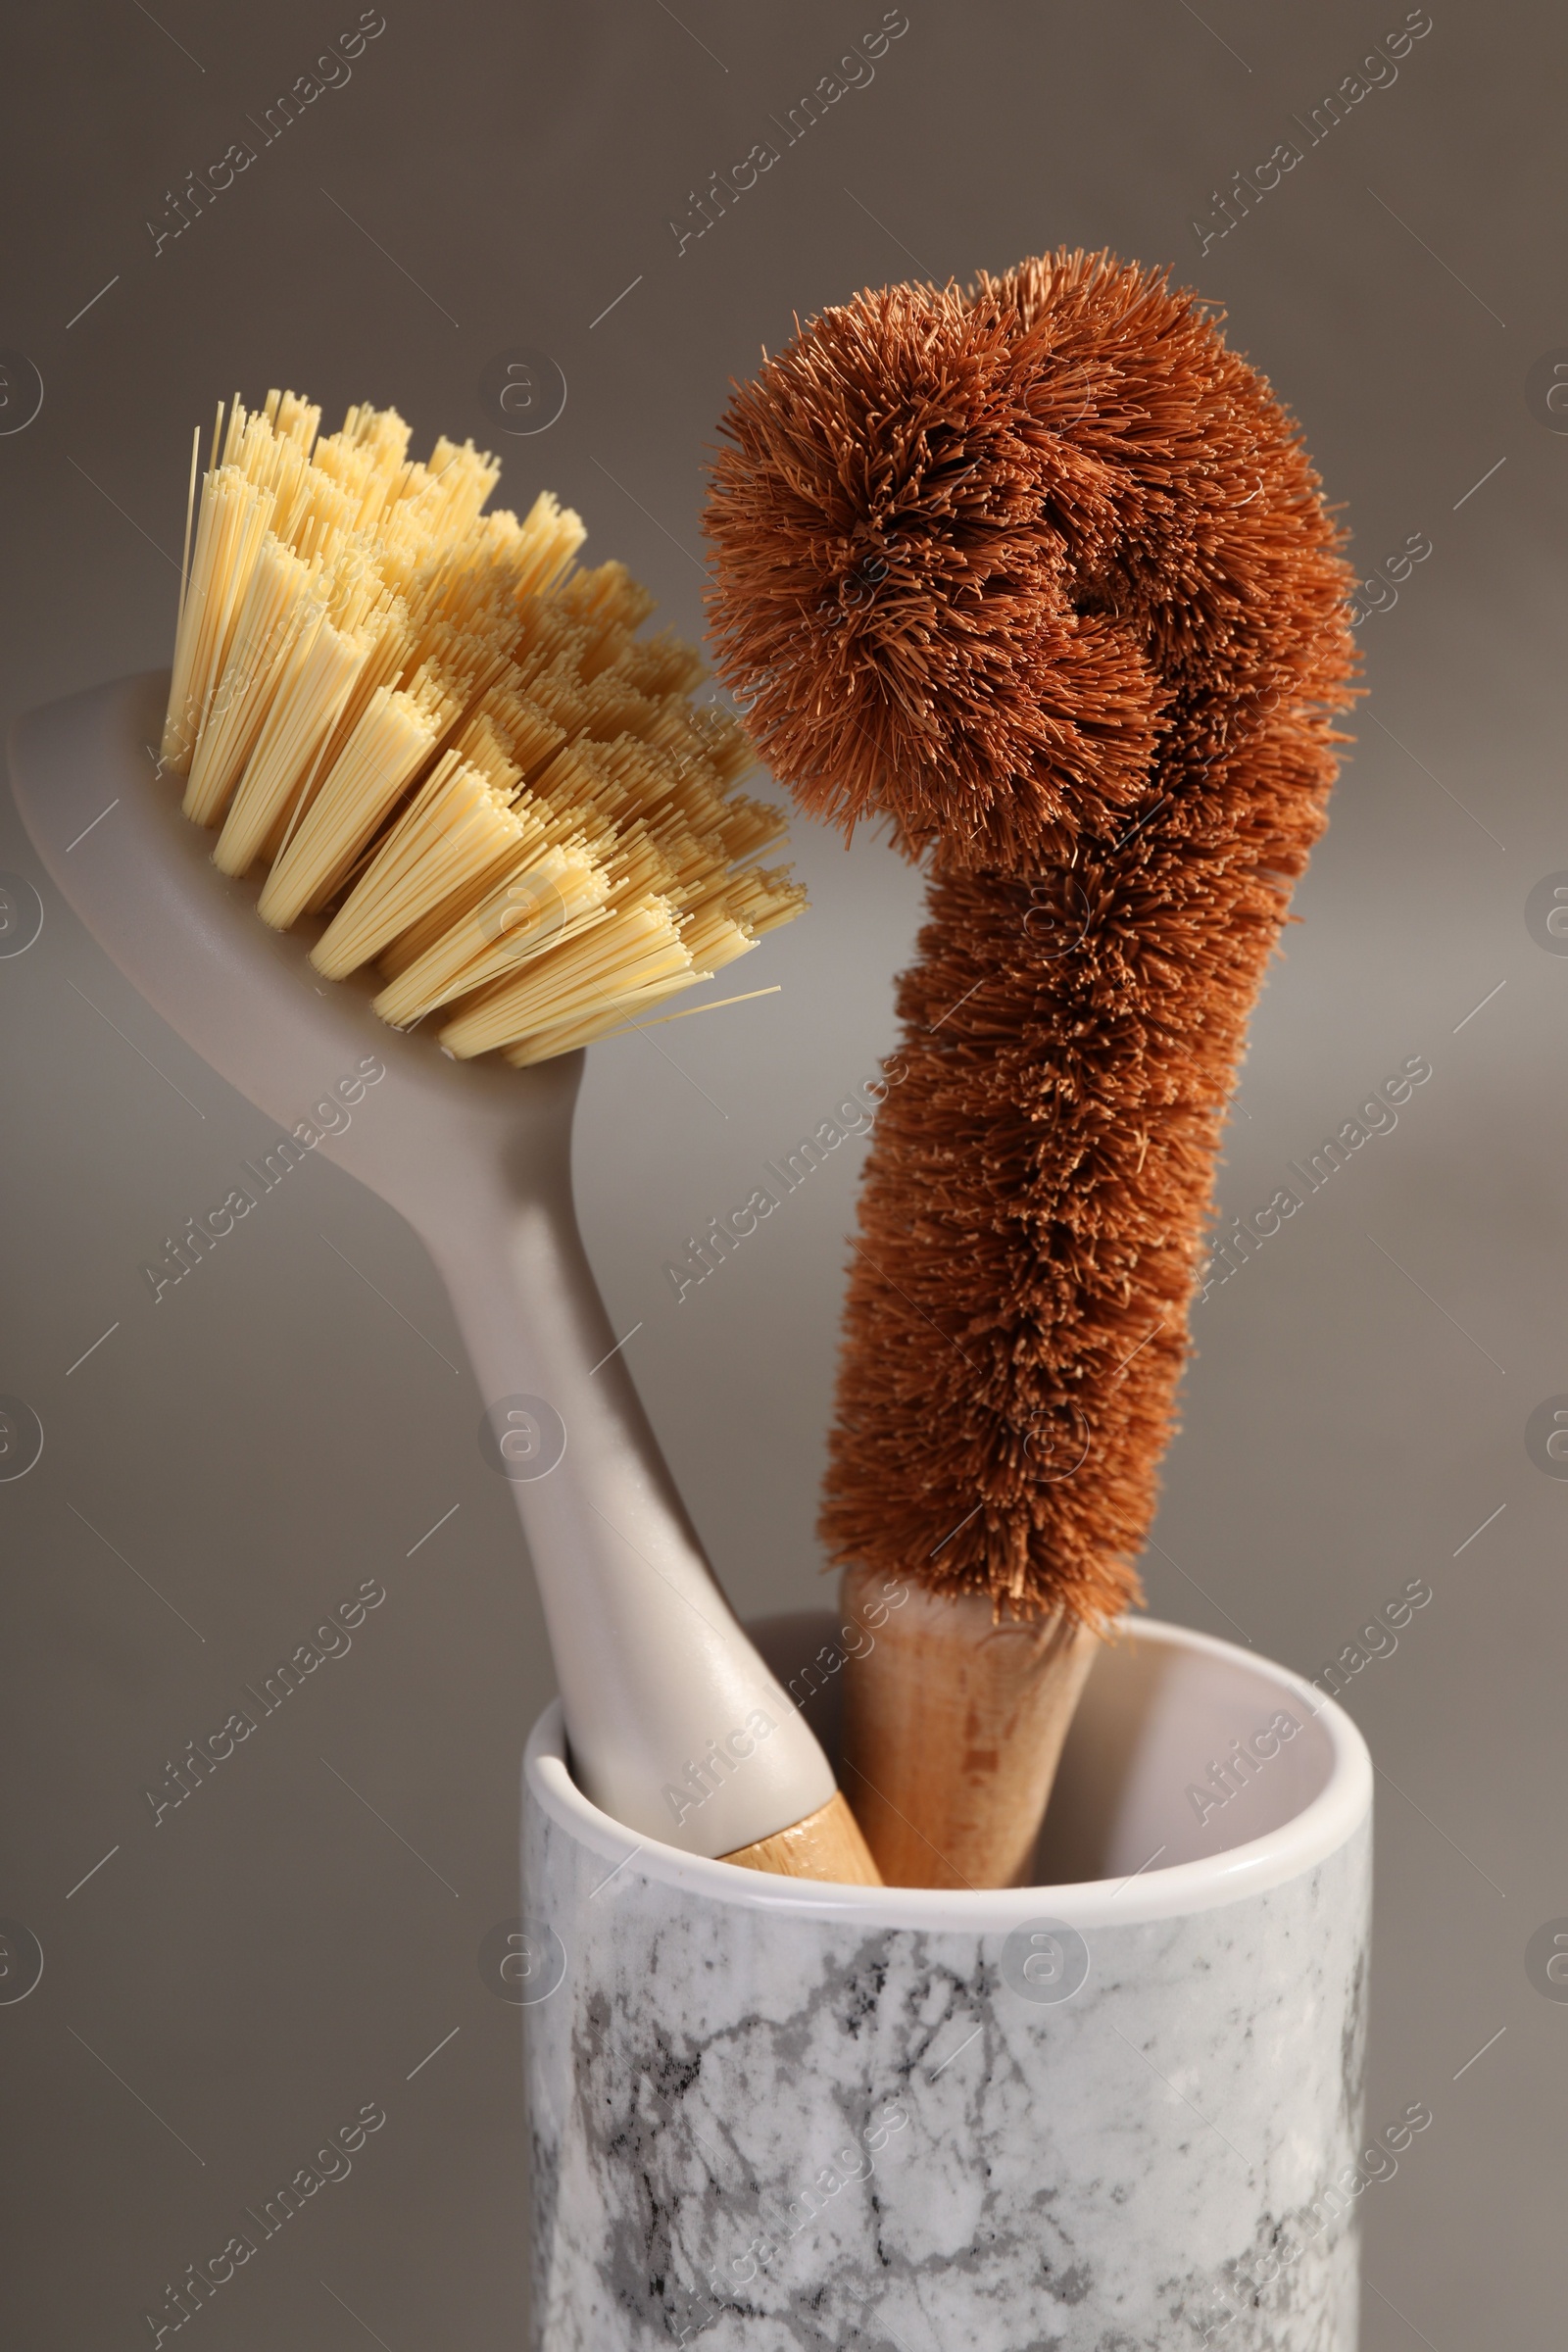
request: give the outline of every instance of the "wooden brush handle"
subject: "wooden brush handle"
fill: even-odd
[[[927,1887],[1000,1887],[1026,1884],[1063,1741],[1099,1643],[1097,1635],[1059,1613],[1030,1623],[995,1622],[989,1597],[937,1595],[910,1586],[906,1602],[886,1617],[868,1647],[846,1663],[842,1779],[885,1885]],[[883,1601],[887,1572],[869,1567],[849,1569],[843,1587],[844,1620],[865,1622],[866,1608]]]
[[[804,1879],[832,1881],[849,1885],[879,1886],[884,1882],[854,1815],[841,1791],[816,1811],[791,1827],[719,1858],[744,1868]]]

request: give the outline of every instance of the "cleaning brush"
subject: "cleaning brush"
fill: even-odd
[[[851,1612],[892,1573],[911,1595],[846,1671],[848,1788],[889,1883],[1008,1885],[1027,1874],[1065,1729],[1101,1635],[1133,1600],[1183,1362],[1218,1142],[1253,1002],[1325,810],[1352,663],[1342,543],[1292,421],[1199,301],[1158,272],[1065,250],[969,287],[899,286],[825,312],[731,398],[707,515],[717,562],[712,627],[720,672],[746,706],[757,750],[804,808],[845,828],[874,817],[930,872],[926,924],[898,994],[904,1079],[878,1117],[860,1197],[822,1525]]]
[[[344,1162],[409,1217],[441,1269],[490,1405],[479,1438],[486,1459],[512,1481],[542,1590],[576,1774],[587,1794],[635,1835],[791,1875],[874,1883],[875,1871],[817,1742],[731,1616],[666,1470],[597,1294],[571,1212],[568,1134],[585,1043],[625,1027],[735,959],[805,905],[789,873],[754,862],[786,829],[779,810],[735,789],[752,759],[739,722],[692,703],[702,661],[671,635],[637,636],[653,601],[617,563],[580,568],[581,520],[543,493],[525,516],[483,510],[500,472],[493,459],[444,440],[419,464],[397,413],[360,406],[328,436],[311,403],[273,391],[262,410],[220,409],[198,501],[196,444],[172,676],[104,689],[23,721],[12,753],[16,796],[36,847],[88,928],[154,1006],[251,1100],[303,1135],[305,1110],[346,1057],[374,1093],[335,1146]],[[144,768],[150,690],[163,708],[156,776]],[[102,795],[103,821],[82,835],[81,805]]]

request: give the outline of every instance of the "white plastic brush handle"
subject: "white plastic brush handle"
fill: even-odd
[[[408,1218],[441,1271],[489,1412],[475,1442],[511,1481],[543,1598],[577,1778],[587,1795],[629,1829],[710,1857],[733,1852],[807,1818],[834,1796],[832,1772],[812,1734],[739,1628],[708,1565],[616,1346],[577,1231],[570,1187],[570,1119],[583,1064],[580,1053],[526,1070],[452,1062],[428,1037],[392,1032],[368,1010],[369,983],[322,983],[309,965],[300,931],[279,937],[255,916],[256,882],[226,880],[210,862],[214,835],[180,816],[178,780],[154,774],[168,678],[157,672],[95,689],[24,717],[13,732],[12,786],[25,826],[53,879],[94,939],[161,1017],[288,1136],[331,1087],[370,1055],[385,1068],[332,1143],[332,1155]]]

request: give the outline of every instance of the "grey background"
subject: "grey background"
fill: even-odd
[[[1567,1385],[1561,1011],[1568,967],[1525,930],[1529,888],[1568,860],[1561,780],[1564,439],[1526,405],[1531,363],[1568,343],[1558,207],[1565,26],[1546,7],[1433,4],[1434,28],[1233,233],[1199,251],[1216,186],[1259,162],[1404,12],[1351,5],[908,6],[909,30],[711,231],[679,254],[669,225],[880,18],[876,6],[641,0],[557,11],[386,1],[386,28],[332,90],[156,259],[147,222],[188,168],[214,162],[354,13],[118,4],[13,15],[4,96],[6,288],[0,334],[42,371],[42,413],[0,446],[7,712],[168,657],[191,426],[237,387],[396,403],[423,445],[441,428],[503,447],[512,502],[551,485],[659,592],[663,619],[700,629],[702,466],[727,385],[815,308],[896,275],[966,273],[1066,241],[1175,264],[1298,412],[1366,573],[1418,530],[1434,553],[1361,632],[1371,700],[1256,1028],[1221,1183],[1228,1208],[1250,1210],[1408,1054],[1431,1057],[1433,1079],[1236,1280],[1207,1299],[1147,1575],[1152,1607],[1316,1672],[1413,1575],[1435,1599],[1348,1693],[1382,1770],[1371,2128],[1425,2099],[1436,2122],[1365,2203],[1368,2347],[1555,2343],[1567,2276],[1560,2224],[1567,2014],[1526,1979],[1529,1936],[1565,1912],[1562,1541],[1568,1492],[1526,1457],[1529,1412]],[[35,876],[47,913],[37,944],[0,966],[6,1148],[1,1383],[42,1416],[43,1459],[0,1495],[5,1612],[3,1911],[42,1940],[43,1982],[0,2019],[5,2086],[6,2340],[41,2348],[150,2342],[141,2314],[367,2100],[387,2126],[199,2318],[210,2352],[514,2345],[522,2335],[524,2170],[517,2013],[480,1984],[480,1937],[514,1911],[515,1764],[551,1674],[507,1493],[479,1461],[478,1397],[430,1265],[396,1216],[317,1156],[256,1225],[155,1309],[136,1269],[270,1132],[132,997],[43,880],[7,808],[0,864]],[[796,826],[814,912],[744,967],[782,996],[593,1051],[578,1128],[578,1196],[612,1312],[696,1519],[743,1609],[807,1601],[855,1150],[846,1147],[718,1277],[676,1307],[661,1262],[891,1048],[891,979],[911,946],[919,884],[869,839],[852,853]],[[156,1830],[142,1789],[367,1576],[388,1593],[340,1656]],[[554,355],[569,399],[547,435],[503,443],[478,388],[486,362],[516,342]]]

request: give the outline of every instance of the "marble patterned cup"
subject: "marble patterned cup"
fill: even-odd
[[[588,1803],[570,1778],[558,1706],[536,1725],[525,1759],[523,1974],[534,2182],[534,2337],[540,2352],[647,2352],[703,2338],[710,2352],[1164,2352],[1215,2342],[1234,2352],[1354,2352],[1359,2165],[1370,1884],[1371,1761],[1350,1719],[1298,1677],[1232,1644],[1138,1618],[1097,1659],[1066,1748],[1030,1887],[998,1891],[837,1888],[748,1873],[638,1838]],[[763,1621],[752,1634],[832,1752],[843,1651],[835,1619],[813,1614]]]

